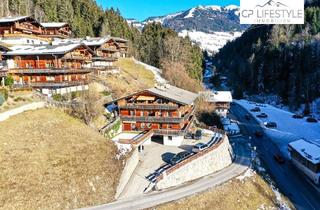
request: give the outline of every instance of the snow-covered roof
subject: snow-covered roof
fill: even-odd
[[[115,40],[109,36],[104,36],[106,37],[87,37],[84,39],[79,38],[67,39],[54,39],[54,42],[53,40],[52,45],[68,44],[75,43],[82,43],[88,46],[98,46],[102,45],[111,39]]]
[[[12,50],[5,53],[3,54],[5,55],[43,55],[62,54],[66,54],[66,53],[71,51],[76,48],[81,46],[83,44],[79,44],[75,43],[77,44],[71,44],[51,45],[17,45],[10,47],[10,50]]]
[[[182,104],[186,105],[190,105],[191,104],[197,99],[198,95],[198,94],[173,86],[169,85],[163,85],[165,86],[160,86],[148,89],[147,91],[159,96],[161,96],[170,100],[175,101]]]
[[[87,45],[88,46],[98,46],[102,45],[111,39],[111,37],[107,36],[105,37],[89,37],[84,40],[83,39],[83,43]]]
[[[27,18],[29,18],[29,16],[7,16],[9,17],[4,17],[0,18],[0,23],[14,22]]]
[[[207,92],[203,93],[203,94],[208,102],[216,103],[217,102],[226,102],[231,103],[232,101],[232,95],[230,91],[209,91],[211,92]]]
[[[128,42],[128,40],[118,37],[111,37],[111,39],[115,40],[117,42]]]
[[[320,163],[320,146],[317,145],[311,142],[301,139],[300,140],[289,143],[290,146],[300,154],[308,160],[315,164]]]
[[[41,23],[42,26],[46,28],[56,28],[63,27],[67,25],[68,25],[68,23],[62,22],[49,22],[45,23]]]

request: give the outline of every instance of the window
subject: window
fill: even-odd
[[[141,123],[141,128],[144,129],[145,127],[145,123]]]
[[[173,137],[172,136],[168,136],[168,140],[172,141],[173,139]]]

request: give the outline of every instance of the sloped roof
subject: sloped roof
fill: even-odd
[[[128,40],[118,37],[110,37],[114,40],[120,42],[128,42]]]
[[[29,18],[29,16],[7,16],[9,17],[4,17],[0,18],[0,23],[16,22],[17,21],[24,19]]]
[[[297,151],[297,152],[308,160],[315,164],[320,163],[320,146],[316,145],[311,142],[301,139],[300,140],[289,143],[289,145]]]
[[[80,44],[74,43],[76,44],[71,44],[51,45],[16,45],[10,48],[11,51],[4,53],[4,55],[42,55],[61,54],[65,54],[81,46],[85,46],[93,55],[95,53],[85,45],[80,43]]]
[[[41,23],[42,26],[46,28],[56,28],[63,27],[70,24],[63,22],[47,22],[45,23]]]
[[[184,105],[190,105],[197,99],[198,95],[198,94],[173,86],[169,85],[165,85],[167,86],[160,87],[156,87],[148,89],[146,90],[149,92],[154,94],[168,99]]]
[[[209,92],[204,92],[203,94],[207,101],[210,102],[214,103],[219,102],[224,102],[231,103],[232,101],[232,95],[230,91],[207,91]]]
[[[106,36],[104,37],[89,37],[83,40],[83,43],[87,45],[88,46],[98,46],[102,45],[110,40],[111,38],[110,36]]]

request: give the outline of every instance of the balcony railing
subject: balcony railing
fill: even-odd
[[[9,71],[10,73],[19,74],[64,74],[81,73],[88,73],[92,72],[92,69],[88,68],[75,69],[69,68],[59,68],[41,69],[33,69],[23,68],[19,68],[17,69],[10,69]]]
[[[124,121],[132,121],[141,122],[158,123],[177,123],[177,124],[189,119],[193,114],[193,112],[189,112],[191,113],[187,113],[185,116],[181,117],[168,117],[150,116],[121,116],[121,119]]]
[[[119,108],[122,109],[132,109],[149,110],[176,110],[180,107],[178,105],[172,104],[139,104],[129,103],[125,105],[119,105]]]

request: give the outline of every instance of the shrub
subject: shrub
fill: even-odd
[[[5,85],[11,87],[13,86],[14,82],[13,78],[11,77],[13,76],[9,76],[5,78]]]
[[[63,96],[60,94],[55,94],[52,96],[53,100],[59,101],[63,101]]]

